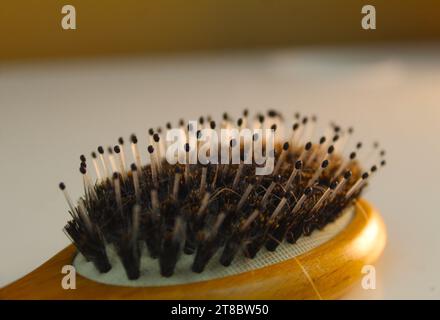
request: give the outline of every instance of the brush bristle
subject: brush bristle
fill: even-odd
[[[70,211],[73,218],[65,227],[65,232],[85,258],[93,263],[100,272],[108,272],[111,268],[105,246],[114,245],[130,280],[140,277],[141,246],[144,242],[151,257],[158,259],[162,276],[171,276],[181,254],[192,254],[194,258],[192,268],[194,272],[202,272],[213,256],[219,252],[221,265],[229,266],[237,255],[242,254],[253,259],[263,247],[274,252],[283,240],[294,243],[303,235],[309,235],[316,229],[321,229],[340,215],[361,193],[367,184],[368,173],[363,171],[355,155],[345,156],[332,144],[352,133],[351,128],[345,132],[333,124],[331,135],[313,142],[313,137],[307,136],[286,139],[278,138],[275,142],[275,155],[276,173],[262,176],[255,175],[256,163],[248,164],[169,164],[160,152],[160,133],[149,132],[153,137],[148,147],[151,163],[138,168],[135,164],[122,168],[125,159],[121,159],[117,172],[113,172],[113,176],[106,177],[104,172],[101,180],[90,183],[85,166],[81,166],[85,181],[85,194]],[[276,110],[270,110],[265,118],[262,114],[256,115],[255,124],[278,130],[290,127],[290,132],[305,135],[307,126],[312,126],[316,121],[316,116],[310,121],[305,117],[294,124],[284,124],[285,120]],[[115,158],[123,155],[123,140],[119,137],[119,145],[115,147]],[[238,125],[251,127],[247,109]],[[237,122],[226,113],[222,119],[231,127],[237,127]],[[214,129],[217,124],[211,120],[205,125]],[[138,138],[132,134],[131,143],[138,144]],[[103,147],[98,147],[99,154],[103,154]],[[370,173],[377,172],[378,164]],[[356,143],[356,152],[360,147],[360,143]],[[62,192],[67,192],[63,183]],[[167,124],[167,130],[172,128]]]

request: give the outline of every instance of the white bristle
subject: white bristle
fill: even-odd
[[[274,220],[276,217],[281,211],[285,205],[287,201],[288,200],[284,197],[283,197],[272,214],[270,218],[272,220]]]
[[[197,216],[199,216],[203,214],[207,207],[209,203],[210,195],[210,194],[208,191],[204,196],[201,202],[200,208],[199,209],[197,213]]]
[[[199,191],[202,196],[205,193],[206,187],[207,171],[208,169],[205,165],[202,169],[201,179],[200,183],[200,187]]]
[[[279,170],[284,162],[288,152],[288,150],[284,150],[284,147],[282,151],[281,150],[281,155],[279,156],[274,169],[272,175],[276,175],[279,171]]]
[[[315,172],[311,179],[309,181],[307,185],[307,187],[309,187],[315,184],[315,183],[319,178],[324,170],[326,169],[328,165],[328,161],[326,160],[324,160],[317,170]]]
[[[132,141],[131,143],[131,147],[133,158],[135,161],[136,165],[138,168],[142,168],[142,164],[140,155],[137,143]]]
[[[79,201],[79,207],[78,205],[79,211],[79,215],[84,223],[89,233],[93,233],[93,226],[91,221],[87,213],[87,211],[83,201]]]
[[[151,204],[153,211],[157,212],[155,213],[159,212],[160,208],[159,200],[158,195],[158,193],[156,189],[152,189],[154,190],[151,190]]]
[[[154,154],[155,150],[153,146],[151,144],[148,148],[149,155],[150,159],[150,166],[153,183],[156,189],[157,188],[159,187],[158,178],[157,167],[155,161],[153,160],[154,158]]]
[[[135,204],[133,207],[132,212],[132,231],[131,238],[132,244],[135,244],[137,240],[139,231],[140,221],[140,217],[141,207],[139,204]]]
[[[218,216],[214,224],[209,232],[209,236],[207,237],[212,237],[216,235],[217,235],[218,232],[226,216],[227,215],[223,212],[221,212]]]
[[[126,171],[127,165],[125,153],[124,146],[125,145],[119,144],[118,145],[120,149],[120,155],[119,153],[120,158],[120,162],[121,172],[124,177],[126,177]]]
[[[368,177],[368,173],[365,178],[364,175],[357,180],[356,182],[349,190],[346,194],[345,197],[347,199],[349,198],[362,187]]]
[[[91,197],[95,200],[97,199],[97,195],[94,189],[89,176],[88,175],[86,171],[85,171],[83,175],[83,181],[85,192],[86,198]]]
[[[241,233],[242,232],[248,229],[248,228],[255,219],[261,214],[259,210],[257,209],[255,209],[251,215],[247,218],[240,228]]]
[[[261,201],[262,205],[265,206],[267,201],[269,197],[276,185],[276,183],[275,182],[271,182],[271,183],[267,189]]]
[[[72,214],[75,215],[76,215],[76,211],[70,196],[66,188],[64,186],[64,190],[63,188],[62,191],[64,195],[66,201]]]
[[[101,174],[97,160],[94,158],[92,158],[92,162],[94,166],[95,171],[97,178],[98,181],[101,181],[102,179],[102,174]]]
[[[107,165],[106,162],[105,158],[103,154],[99,153],[99,157],[101,162],[101,166],[102,165],[105,177],[105,178],[109,178],[111,175],[111,174]]]
[[[327,198],[328,198],[331,193],[331,188],[327,188],[326,190],[315,204],[311,210],[309,211],[312,212],[316,212]]]
[[[111,168],[112,168],[112,172],[116,172],[118,171],[117,167],[113,154],[109,154],[108,156]]]
[[[302,168],[302,162],[298,160],[293,167],[293,168],[292,172],[287,181],[285,185],[285,189],[288,190],[289,190],[292,185],[293,182],[295,178],[300,172]]]
[[[140,195],[140,186],[139,181],[138,170],[132,170],[132,174],[134,189],[135,190],[136,202],[139,204],[141,200]]]
[[[253,188],[253,185],[248,185],[239,202],[236,209],[237,211],[241,210],[242,207],[247,200]]]
[[[291,214],[296,214],[297,212],[300,208],[304,202],[307,197],[306,193],[305,195],[304,193],[296,203],[291,212]]]
[[[242,163],[240,163],[237,170],[236,175],[235,175],[232,188],[235,189],[237,186],[240,180],[240,177],[243,170],[244,164]]]
[[[119,176],[116,172],[114,175],[114,186],[116,202],[119,210],[121,214],[123,214],[122,197],[121,193],[121,189]]]
[[[179,189],[180,183],[181,175],[178,171],[175,175],[173,187],[173,194],[172,194],[174,199],[177,200],[178,198]]]

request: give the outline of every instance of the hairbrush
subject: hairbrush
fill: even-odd
[[[380,215],[360,196],[373,177],[385,163],[385,151],[380,149],[378,143],[373,143],[372,148],[365,148],[362,143],[353,141],[353,128],[347,128],[331,123],[321,137],[317,133],[317,117],[295,114],[291,122],[275,109],[252,117],[246,109],[237,121],[225,113],[219,123],[206,116],[187,124],[181,119],[176,129],[167,122],[166,129],[148,130],[147,143],[143,148],[134,134],[127,141],[120,137],[116,145],[106,148],[100,146],[88,157],[81,155],[79,169],[84,187],[84,194],[76,203],[72,200],[64,183],[58,184],[68,203],[70,218],[63,230],[73,243],[36,270],[2,290],[4,296],[12,298],[63,298],[205,299],[264,298],[268,299],[333,298],[341,295],[362,276],[362,267],[375,261],[383,250],[386,240],[385,228]],[[76,273],[76,290],[65,290],[61,285],[64,265],[74,265]],[[172,130],[177,130],[180,148],[175,154],[181,161],[169,161],[170,142],[167,138]],[[252,134],[247,141],[230,133],[247,130]],[[269,162],[272,166],[266,175],[256,173]],[[215,147],[206,153],[203,142]],[[255,153],[257,144],[262,147],[260,154]],[[201,161],[202,149],[207,160]]]

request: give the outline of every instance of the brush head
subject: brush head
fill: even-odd
[[[193,255],[192,272],[201,273],[213,256],[218,253],[220,265],[229,266],[239,254],[252,259],[264,248],[274,252],[283,240],[294,244],[302,235],[310,235],[314,230],[323,228],[338,217],[345,208],[358,198],[366,184],[355,185],[358,179],[368,180],[369,175],[363,171],[355,157],[340,155],[333,145],[328,146],[321,138],[320,143],[302,142],[297,139],[286,139],[278,138],[271,153],[266,151],[274,160],[275,164],[280,161],[276,174],[256,175],[256,169],[260,166],[253,158],[251,163],[229,164],[216,164],[212,160],[206,164],[171,164],[158,156],[149,164],[139,167],[134,165],[124,174],[114,172],[114,178],[106,177],[87,187],[79,205],[70,212],[73,218],[63,229],[85,258],[93,263],[100,272],[108,272],[111,267],[106,251],[107,245],[113,245],[130,280],[140,276],[141,243],[145,243],[150,257],[158,260],[161,276],[171,277],[181,254]],[[271,109],[266,117],[257,114],[258,123],[274,130],[283,126],[283,116]],[[298,126],[293,125],[293,132],[316,121],[304,117]],[[237,146],[242,155],[246,148],[232,138],[228,143],[230,148]],[[343,163],[347,163],[343,173],[335,177]],[[137,137],[133,134],[129,140],[134,144],[138,143]],[[151,144],[147,149],[150,154],[157,152]],[[161,143],[157,133],[152,137],[157,144]],[[216,128],[215,122],[211,120],[207,123],[212,129]],[[194,152],[187,142],[185,152]],[[119,140],[118,155],[123,145]],[[60,188],[65,192],[65,185],[60,183]],[[101,146],[97,152],[104,154]],[[229,120],[227,113],[223,120]],[[311,137],[303,137],[306,141]]]

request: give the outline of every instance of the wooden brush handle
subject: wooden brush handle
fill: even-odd
[[[0,299],[321,299],[338,298],[360,279],[362,267],[375,261],[383,251],[386,241],[386,232],[384,224],[378,212],[364,200],[357,201],[354,218],[345,229],[332,239],[320,246],[295,258],[262,268],[228,277],[188,284],[159,287],[127,287],[107,285],[91,281],[77,274],[75,290],[64,290],[60,283],[65,275],[61,273],[62,266],[71,264],[75,251],[72,244],[32,272],[0,290]]]

